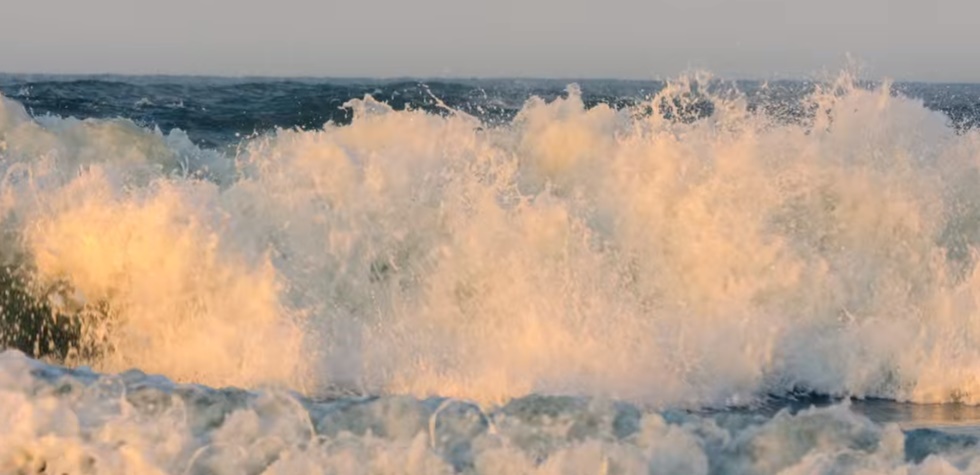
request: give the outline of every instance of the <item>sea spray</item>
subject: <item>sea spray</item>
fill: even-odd
[[[531,98],[512,121],[490,127],[463,113],[396,110],[369,97],[349,102],[353,122],[310,131],[281,130],[246,140],[235,157],[197,148],[181,132],[144,129],[124,120],[33,118],[16,102],[3,98],[0,119],[5,255],[17,255],[37,282],[66,282],[77,304],[104,304],[112,318],[81,322],[105,350],[80,363],[111,373],[133,368],[210,386],[282,386],[313,395],[347,392],[451,396],[493,404],[534,393],[606,397],[659,406],[737,405],[765,395],[799,391],[929,402],[977,402],[978,330],[976,251],[980,197],[974,192],[980,146],[977,133],[950,128],[946,117],[892,91],[888,84],[865,89],[846,76],[807,95],[793,121],[755,106],[734,88],[720,92],[691,80],[675,82],[634,108],[586,107],[576,87],[554,102]]]

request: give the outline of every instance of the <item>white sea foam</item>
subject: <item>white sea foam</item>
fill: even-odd
[[[31,264],[39,281],[67,280],[79,302],[108,304],[110,318],[87,321],[86,334],[105,348],[93,360],[73,361],[113,373],[134,367],[183,382],[254,387],[271,384],[318,396],[339,388],[386,394],[439,395],[496,404],[530,394],[566,394],[614,398],[665,407],[738,403],[794,389],[922,402],[980,402],[980,276],[975,265],[980,229],[980,134],[956,132],[918,101],[856,87],[846,77],[806,99],[816,116],[800,125],[749,112],[742,95],[713,96],[714,114],[697,121],[667,120],[659,113],[584,106],[576,88],[552,103],[531,99],[511,124],[485,129],[472,117],[394,110],[369,98],[352,101],[354,123],[310,132],[284,131],[246,141],[236,158],[196,149],[179,130],[165,135],[120,121],[31,118],[17,102],[0,98],[0,189],[6,257]],[[693,87],[681,80],[649,101],[651,107],[690,99]]]
[[[0,353],[0,466],[5,473],[165,474],[368,474],[438,474],[461,473],[498,474],[681,474],[736,473],[740,474],[855,473],[933,474],[975,473],[980,467],[976,438],[925,431],[902,432],[896,424],[878,425],[852,411],[847,404],[798,412],[781,411],[772,417],[735,413],[708,415],[643,411],[630,405],[585,399],[535,396],[513,400],[488,412],[462,401],[391,396],[316,403],[279,391],[249,392],[178,385],[134,371],[105,377],[86,371],[71,373],[30,360],[17,352]]]

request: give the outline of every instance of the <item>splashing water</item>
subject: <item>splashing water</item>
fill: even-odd
[[[98,351],[74,352],[67,361],[110,373],[136,368],[185,382],[246,387],[276,385],[316,396],[340,391],[454,397],[495,404],[531,394],[562,394],[613,398],[662,407],[737,404],[799,390],[920,402],[980,402],[980,335],[975,244],[980,238],[977,131],[957,132],[919,101],[891,94],[888,84],[869,90],[844,77],[804,99],[812,114],[802,121],[783,121],[749,107],[743,95],[696,88],[697,81],[679,81],[636,108],[585,107],[577,88],[553,102],[531,98],[512,122],[491,128],[460,112],[397,111],[368,97],[348,102],[354,121],[313,131],[282,130],[244,142],[235,158],[195,147],[180,130],[165,134],[122,120],[31,118],[17,102],[0,98],[0,161],[5,263],[30,269],[31,280],[44,287],[61,281],[71,288],[49,305],[105,309],[80,313],[80,341]]]

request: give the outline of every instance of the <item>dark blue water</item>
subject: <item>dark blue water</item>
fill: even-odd
[[[637,106],[666,87],[663,81],[590,80],[469,80],[289,79],[93,76],[89,77],[0,75],[0,93],[21,103],[34,114],[82,118],[126,118],[146,127],[158,127],[165,133],[174,128],[187,132],[193,141],[202,147],[221,147],[240,142],[241,137],[277,129],[318,129],[328,122],[347,124],[351,119],[351,111],[343,107],[347,101],[368,95],[399,110],[410,108],[441,114],[440,100],[449,107],[480,118],[488,124],[505,124],[513,118],[527,99],[534,95],[548,101],[562,95],[570,83],[580,84],[585,105],[607,104],[614,107]],[[980,84],[952,84],[898,83],[893,86],[894,93],[921,99],[928,108],[943,112],[958,130],[980,127]],[[709,87],[734,88],[746,94],[752,108],[762,107],[788,119],[805,115],[807,111],[797,101],[814,90],[815,83],[806,81],[783,81],[765,84],[754,81],[718,82]],[[693,113],[702,115],[710,113],[710,107],[702,104]]]
[[[0,93],[21,103],[36,115],[49,114],[82,118],[128,118],[143,126],[158,127],[165,132],[175,128],[187,131],[198,145],[215,147],[239,141],[239,137],[280,128],[316,129],[331,121],[340,124],[350,123],[351,113],[342,106],[349,100],[369,95],[398,109],[413,108],[439,113],[436,97],[450,107],[480,117],[489,123],[508,121],[517,113],[524,101],[533,95],[551,100],[561,94],[569,82],[548,80],[481,81],[347,80],[253,79],[155,77],[56,77],[0,76]],[[584,84],[584,98],[589,104],[606,103],[622,106],[631,105],[663,87],[662,83],[626,81],[589,81]]]

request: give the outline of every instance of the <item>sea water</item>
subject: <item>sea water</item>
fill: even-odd
[[[494,80],[423,81],[1,76],[0,81],[0,341],[8,350],[0,355],[0,473],[285,473],[980,473],[980,267],[980,86],[867,83],[845,74],[822,82],[728,82],[699,74],[667,82]]]

